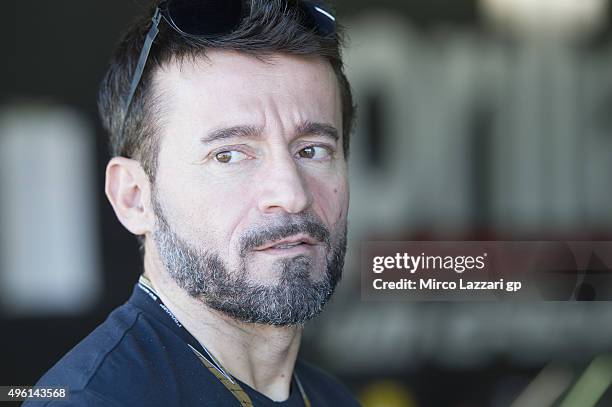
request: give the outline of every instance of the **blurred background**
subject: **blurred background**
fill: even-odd
[[[360,300],[359,251],[361,242],[372,240],[612,240],[612,8],[608,0],[336,0],[334,5],[351,38],[344,57],[359,109],[359,119],[352,142],[350,236],[344,282],[325,314],[308,326],[302,356],[326,368],[345,381],[368,407],[612,406],[612,302],[463,303],[367,302]],[[95,106],[97,87],[120,32],[143,7],[145,0],[76,1],[3,0],[3,55],[0,74],[0,385],[31,385],[64,354],[128,298],[142,268],[136,240],[119,224],[103,194],[103,172],[109,155]]]

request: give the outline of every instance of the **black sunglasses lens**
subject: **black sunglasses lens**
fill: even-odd
[[[331,13],[330,13],[315,3],[305,0],[300,2],[302,13],[303,24],[307,27],[315,28],[319,35],[326,36],[335,33],[335,20]]]
[[[242,0],[174,0],[169,2],[168,7],[168,12],[174,24],[182,31],[187,34],[197,36],[202,36],[226,34],[236,29],[242,20],[243,12],[243,4]]]

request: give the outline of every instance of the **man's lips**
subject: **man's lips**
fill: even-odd
[[[305,246],[312,246],[320,244],[317,240],[306,234],[299,234],[288,237],[270,242],[255,248],[254,251],[261,251],[273,249],[290,249],[294,247]]]

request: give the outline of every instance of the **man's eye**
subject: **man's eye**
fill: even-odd
[[[320,159],[318,160],[329,158],[330,154],[329,150],[323,147],[319,146],[310,146],[303,149],[298,152],[298,156],[301,158],[312,159]]]
[[[221,163],[231,163],[241,161],[249,157],[245,154],[236,150],[229,150],[227,151],[222,151],[215,154],[214,157],[215,160]]]

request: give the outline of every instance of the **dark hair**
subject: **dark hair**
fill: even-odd
[[[337,25],[336,34],[322,36],[300,23],[298,0],[250,0],[250,11],[234,32],[212,39],[197,39],[181,36],[163,21],[159,25],[160,30],[148,58],[142,78],[130,106],[122,134],[121,129],[125,112],[125,102],[134,70],[147,33],[156,4],[152,6],[149,16],[138,19],[123,36],[111,60],[109,68],[102,82],[99,94],[98,105],[103,124],[110,136],[111,155],[129,157],[139,160],[151,181],[155,179],[158,145],[156,114],[161,108],[152,90],[151,79],[155,70],[172,61],[180,61],[206,56],[206,49],[234,50],[252,55],[263,61],[274,53],[285,53],[297,55],[322,57],[330,63],[337,77],[342,98],[343,146],[344,154],[348,157],[350,135],[353,125],[354,107],[349,83],[344,73],[341,52],[343,37],[341,27]]]

